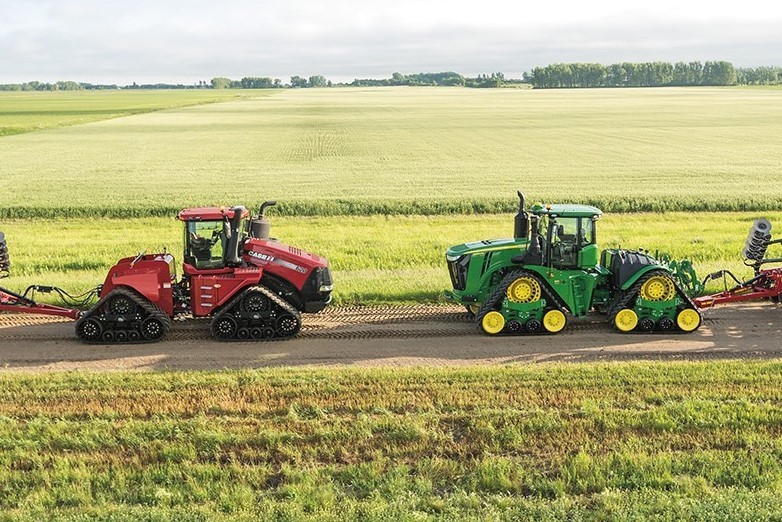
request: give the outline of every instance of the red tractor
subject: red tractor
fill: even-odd
[[[172,319],[179,316],[209,317],[212,336],[222,341],[290,338],[301,330],[301,312],[314,313],[323,309],[331,300],[332,279],[327,260],[269,237],[270,225],[264,214],[264,209],[277,203],[270,200],[261,205],[258,216],[251,217],[245,207],[184,209],[177,215],[184,225],[184,257],[182,278],[178,282],[173,256],[167,253],[144,254],[122,259],[110,269],[104,283],[97,290],[99,301],[86,312],[36,303],[26,296],[30,290],[63,292],[57,288],[33,286],[23,296],[0,288],[0,311],[17,311],[65,316],[76,319],[76,334],[83,341],[89,343],[126,343],[153,342],[162,339],[171,327]],[[10,265],[4,243],[0,257],[4,256],[6,273]]]

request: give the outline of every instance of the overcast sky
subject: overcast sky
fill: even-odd
[[[654,0],[567,1],[431,0],[301,0],[275,1],[229,0],[0,0],[0,83],[69,80],[99,83],[195,82],[223,75],[237,80],[244,76],[269,76],[288,81],[291,75],[309,76],[319,74],[336,81],[389,77],[393,73],[452,71],[470,75],[500,71],[513,78],[535,66],[558,62],[583,62],[728,60],[739,66],[782,65],[782,2]]]

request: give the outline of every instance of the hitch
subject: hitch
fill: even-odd
[[[49,293],[55,292],[62,298],[67,297],[72,298],[67,292],[56,287],[39,285],[31,285],[22,295],[0,286],[0,312],[12,312],[59,316],[75,320],[79,318],[82,312],[78,309],[38,303],[28,296],[31,292]],[[0,278],[8,277],[10,273],[10,258],[5,235],[0,231]],[[84,302],[89,299],[95,290],[91,290],[86,296]]]

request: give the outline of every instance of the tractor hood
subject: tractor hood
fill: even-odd
[[[453,246],[448,249],[445,256],[449,260],[454,260],[459,257],[466,254],[473,254],[501,250],[517,249],[518,250],[525,250],[529,242],[527,239],[517,239],[510,238],[506,239],[499,239],[476,241]]]

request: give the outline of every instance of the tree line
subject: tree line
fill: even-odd
[[[521,79],[506,78],[502,71],[470,77],[452,71],[429,73],[403,74],[395,71],[390,78],[372,79],[356,79],[348,83],[335,83],[320,75],[305,77],[292,75],[287,83],[278,78],[249,76],[236,80],[225,77],[217,77],[189,85],[168,83],[119,85],[63,81],[52,83],[34,81],[17,84],[0,84],[0,91],[53,91],[119,89],[263,89],[343,87],[394,86],[455,86],[473,88],[495,88],[523,84],[538,88],[590,88],[623,87],[700,86],[749,85],[782,85],[782,67],[735,68],[732,63],[724,61],[688,62],[626,62],[608,65],[593,63],[561,63],[538,67],[524,73]]]
[[[535,68],[530,72],[524,73],[524,80],[536,88],[583,88],[618,87],[696,86],[765,85],[776,85],[782,83],[782,69],[777,67],[735,68],[732,63],[726,61],[671,62],[626,62],[608,65],[593,63],[561,63]]]

